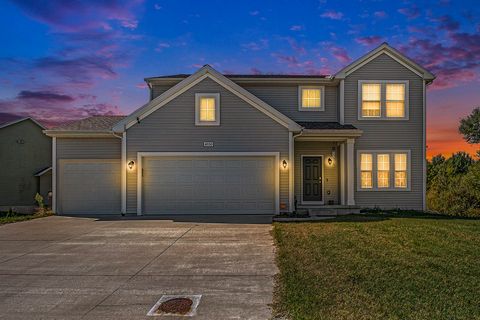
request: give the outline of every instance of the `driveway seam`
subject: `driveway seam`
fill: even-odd
[[[89,313],[99,306],[105,301],[119,290],[122,286],[126,284],[132,279],[136,276],[147,267],[155,260],[159,257],[171,247],[180,239],[198,225],[196,224],[195,224],[182,234],[176,239],[168,246],[157,255],[154,257],[147,263],[135,273],[122,283],[113,291],[95,305],[84,314],[82,315],[82,319],[86,317]]]

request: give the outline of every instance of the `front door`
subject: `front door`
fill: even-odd
[[[322,181],[322,157],[315,157],[310,156],[306,157],[303,157],[303,202],[323,202]]]

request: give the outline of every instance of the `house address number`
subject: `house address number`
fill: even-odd
[[[205,147],[214,147],[214,142],[204,142],[203,145]]]

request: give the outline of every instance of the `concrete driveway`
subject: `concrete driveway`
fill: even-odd
[[[232,219],[218,217],[220,223],[190,222],[190,217],[181,217],[186,222],[176,222],[169,220],[125,219],[104,219],[53,216],[46,218],[0,226],[0,319],[171,319],[175,317],[146,317],[147,312],[163,294],[198,294],[202,295],[195,319],[269,319],[273,285],[273,276],[277,271],[274,261],[274,246],[270,235],[271,225],[252,217],[248,223],[221,223]]]

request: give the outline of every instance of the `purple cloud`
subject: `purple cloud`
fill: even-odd
[[[382,42],[383,38],[379,36],[368,36],[366,37],[357,37],[355,40],[356,42],[365,46],[370,46],[380,44],[378,43]]]
[[[397,10],[400,13],[404,15],[409,19],[415,19],[419,17],[420,15],[420,11],[418,7],[414,5],[411,7],[401,8]]]
[[[451,32],[456,31],[459,29],[460,25],[460,23],[452,18],[452,17],[448,15],[445,15],[438,18],[439,24],[439,29],[441,30],[445,30]]]
[[[436,74],[437,78],[433,84],[433,88],[440,89],[455,87],[463,83],[478,80],[478,70],[480,67],[480,35],[460,32],[449,32],[447,37],[451,40],[451,44],[437,43],[430,39],[420,39],[412,38],[407,45],[401,47],[400,49],[412,57],[422,65]]]
[[[301,31],[305,28],[301,25],[292,25],[289,30],[294,31]]]
[[[298,54],[302,55],[306,54],[306,48],[301,45],[299,45],[295,39],[290,37],[286,37],[288,38],[285,38],[288,42],[291,48]]]
[[[1,125],[23,118],[22,116],[16,114],[3,112],[0,112],[0,125]]]
[[[267,40],[269,39],[261,39],[258,41],[252,41],[248,43],[242,44],[242,47],[245,49],[253,51],[257,51],[262,50],[268,48],[269,41]]]
[[[104,79],[113,79],[118,75],[114,70],[114,60],[107,58],[92,56],[89,57],[82,57],[71,59],[64,59],[56,57],[48,57],[39,59],[34,62],[34,67],[42,71],[61,76],[74,83],[90,86],[94,80],[99,78]]]
[[[0,108],[4,113],[13,114],[23,117],[30,116],[40,121],[50,128],[64,122],[83,118],[94,115],[118,115],[122,114],[118,106],[107,103],[91,103],[79,101],[73,106],[71,101],[53,100],[23,99],[15,98],[17,99],[5,100],[0,100]]]
[[[115,0],[99,1],[74,1],[52,0],[48,1],[26,0],[13,0],[18,6],[34,19],[47,24],[58,30],[65,32],[75,32],[94,29],[102,29],[107,30],[111,28],[109,21],[117,22],[121,25],[128,28],[136,27],[138,23],[135,17],[134,12],[137,6],[143,2],[142,0],[126,1]]]
[[[20,91],[16,98],[22,100],[29,99],[40,100],[54,102],[58,101],[59,102],[70,102],[75,100],[76,99],[68,95],[55,93],[50,91],[33,91],[23,90],[24,91]]]
[[[375,17],[380,18],[384,18],[388,17],[387,13],[384,11],[375,11],[374,14]]]
[[[155,49],[155,51],[159,52],[163,52],[166,49],[170,48],[171,46],[170,44],[165,42],[160,42],[162,43],[159,43]]]
[[[331,46],[330,49],[330,51],[333,57],[334,57],[340,62],[345,64],[351,62],[352,59],[351,58],[346,50],[346,49],[339,47],[335,46]]]
[[[340,20],[343,18],[344,14],[341,12],[340,12],[333,10],[328,10],[326,11],[320,15],[320,17],[325,18],[336,20]]]

